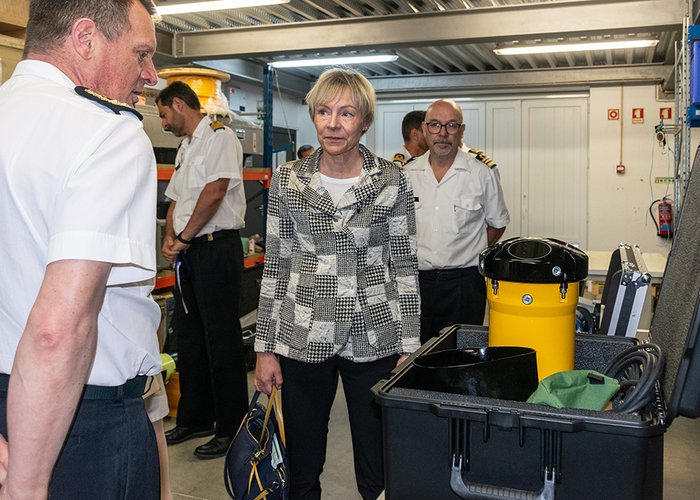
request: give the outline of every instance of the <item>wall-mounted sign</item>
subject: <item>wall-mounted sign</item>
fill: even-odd
[[[608,109],[608,120],[619,120],[620,118],[620,113],[619,109],[617,109],[611,108],[613,109]]]
[[[633,108],[632,111],[632,123],[635,124],[643,124],[644,122],[644,108]]]
[[[666,107],[664,108],[660,108],[659,111],[659,119],[666,120],[671,120],[672,118],[672,108],[670,107]]]

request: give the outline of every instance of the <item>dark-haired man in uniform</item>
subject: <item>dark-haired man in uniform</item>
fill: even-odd
[[[403,166],[407,163],[424,154],[428,149],[428,147],[422,127],[422,123],[425,117],[425,111],[410,111],[403,117],[401,130],[404,141],[403,149],[394,155],[393,162],[399,166]]]
[[[485,281],[478,271],[478,256],[483,249],[496,243],[510,221],[495,164],[481,153],[470,153],[460,149],[465,128],[461,108],[452,100],[437,100],[428,109],[422,126],[430,152],[405,165],[406,174],[413,187],[416,211],[418,262],[421,299],[421,339],[423,343],[440,332],[442,328],[456,324],[483,324],[486,301]]]
[[[183,139],[176,157],[176,169],[165,193],[172,201],[166,217],[166,233],[162,247],[162,254],[175,265],[177,299],[173,319],[173,328],[177,341],[181,398],[179,402],[176,427],[165,433],[168,444],[176,444],[192,438],[215,434],[211,440],[194,449],[195,456],[202,459],[216,458],[224,455],[247,409],[248,403],[245,357],[239,314],[239,303],[243,269],[243,251],[239,230],[244,226],[246,203],[242,177],[242,147],[234,132],[219,121],[201,114],[199,98],[187,84],[177,80],[161,91],[156,99],[163,127]]]

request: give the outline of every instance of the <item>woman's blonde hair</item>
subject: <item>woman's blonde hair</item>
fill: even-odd
[[[351,98],[354,105],[363,119],[364,132],[372,125],[375,115],[376,95],[373,87],[366,77],[357,71],[345,68],[333,68],[323,72],[305,98],[312,121],[318,107],[335,101],[346,89],[350,90]]]

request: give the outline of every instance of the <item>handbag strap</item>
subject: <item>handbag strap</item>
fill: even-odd
[[[253,477],[255,477],[258,486],[258,490],[261,492],[252,500],[260,500],[265,499],[269,494],[271,490],[264,488],[259,475],[257,464],[257,462],[253,464],[251,471],[251,477],[249,478],[248,489],[249,493]]]
[[[236,433],[237,436],[243,427],[246,423],[248,419],[248,416],[252,411],[255,407],[258,401],[260,395],[260,391],[255,391],[250,403],[247,411],[242,420]]]
[[[276,418],[282,443],[286,448],[286,439],[284,427],[284,421],[282,411],[281,397],[277,388],[273,384],[271,393],[268,397],[268,404],[266,408],[261,437],[262,442],[267,433],[267,426],[271,412],[274,408]],[[255,408],[260,395],[260,391],[255,391],[248,409],[246,416]],[[239,427],[238,432],[243,426],[247,419],[245,416]]]
[[[277,389],[273,384],[273,388],[270,397],[270,401],[269,406],[274,406],[275,415],[278,425],[279,432],[282,443],[286,449],[286,438],[285,431],[283,414],[282,409],[282,402],[281,397]]]
[[[272,410],[275,402],[277,398],[277,389],[273,384],[271,393],[268,397],[268,404],[266,409],[265,416],[263,424],[263,429],[261,435],[261,442],[265,440],[265,437],[268,431],[268,427],[267,427]],[[259,394],[258,390],[255,392]]]

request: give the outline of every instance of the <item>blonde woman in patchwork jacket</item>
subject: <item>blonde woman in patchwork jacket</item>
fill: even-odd
[[[373,154],[359,142],[374,120],[375,93],[365,76],[349,69],[332,69],[323,73],[306,98],[320,146],[310,157],[282,165],[273,175],[269,196],[265,266],[262,281],[255,347],[257,354],[255,388],[269,394],[273,385],[281,387],[290,467],[290,497],[294,499],[321,498],[320,476],[324,465],[329,414],[341,376],[349,411],[357,486],[363,499],[376,499],[383,490],[383,468],[381,418],[370,388],[419,347],[420,301],[417,276],[416,233],[413,193],[401,168]]]

